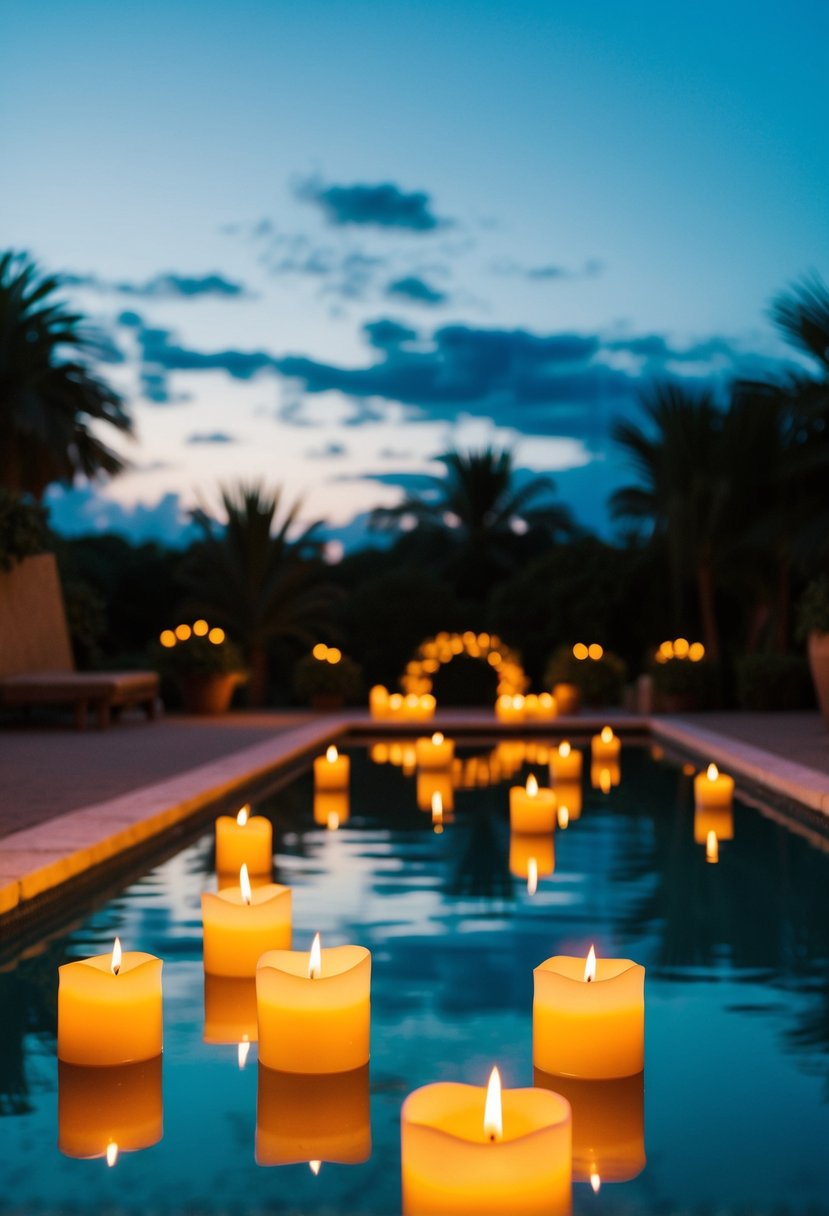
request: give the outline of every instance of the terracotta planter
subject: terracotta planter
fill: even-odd
[[[239,672],[229,673],[201,674],[192,673],[178,676],[178,683],[185,711],[195,714],[219,714],[228,711],[236,686],[243,680]]]
[[[820,710],[829,727],[829,633],[823,633],[811,631],[808,638],[808,659]]]

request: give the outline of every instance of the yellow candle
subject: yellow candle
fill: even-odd
[[[552,789],[540,789],[534,775],[530,773],[525,786],[515,786],[510,788],[510,825],[512,831],[526,833],[541,833],[554,831],[556,822],[555,815],[556,798]]]
[[[371,954],[364,947],[350,945],[321,949],[317,934],[310,954],[302,951],[274,950],[262,955],[256,971],[260,1062],[268,1068],[295,1073],[331,1073],[360,1068],[369,1060]]]
[[[369,702],[370,716],[374,719],[383,719],[389,717],[389,693],[385,686],[379,685],[375,685],[370,689],[369,696]]]
[[[568,823],[579,819],[581,815],[583,796],[581,782],[570,782],[556,781],[555,791],[557,806],[557,817],[562,810],[566,810]],[[563,826],[558,818],[559,826]]]
[[[527,716],[530,720],[541,721],[554,719],[557,714],[557,704],[554,696],[549,691],[536,695],[530,705],[530,697],[526,697],[526,703]]]
[[[390,694],[388,705],[387,717],[394,720],[401,720],[404,716],[404,703],[402,695],[398,693]]]
[[[555,850],[554,837],[552,833],[535,834],[510,832],[509,869],[513,876],[526,879],[529,894],[536,894],[538,879],[553,875],[555,867]]]
[[[110,1066],[152,1059],[162,1052],[162,961],[144,952],[122,952],[120,942],[117,938],[112,953],[62,965],[59,969],[57,1054],[63,1062],[81,1065]]]
[[[250,875],[270,875],[272,871],[273,847],[271,822],[263,816],[250,816],[250,806],[243,806],[235,817],[221,815],[216,821],[216,869],[221,873],[238,875],[242,865],[246,864]]]
[[[712,763],[708,767],[705,773],[699,773],[694,779],[694,789],[695,805],[699,808],[711,809],[716,808],[730,808],[733,799],[734,789],[734,779],[728,775],[720,773],[716,765]]]
[[[423,693],[417,699],[417,703],[414,714],[415,719],[421,721],[430,721],[434,716],[436,708],[436,699],[431,693]]]
[[[58,1145],[60,1152],[69,1157],[80,1159],[106,1158],[109,1165],[114,1165],[120,1153],[140,1151],[160,1142],[163,1134],[162,1079],[161,1055],[139,1063],[108,1067],[86,1067],[58,1061]]]
[[[604,726],[600,734],[592,736],[591,743],[591,757],[594,764],[599,763],[618,762],[621,748],[621,741],[614,733],[610,726]]]
[[[560,783],[573,783],[581,781],[583,760],[581,751],[573,748],[568,740],[563,740],[551,754],[549,764],[551,779],[556,785]]]
[[[223,1045],[236,1043],[242,1045],[257,1042],[258,1030],[255,979],[220,976],[204,973],[204,1021],[203,1042],[210,1044]]]
[[[533,1062],[537,1068],[552,1074],[590,1079],[605,1079],[632,1075],[641,1071],[644,1064],[644,968],[626,959],[596,959],[592,946],[587,960],[555,955],[534,969],[533,1040]]]
[[[592,1183],[594,1190],[604,1183],[620,1183],[634,1178],[644,1169],[646,1162],[644,1136],[644,1073],[609,1081],[576,1079],[550,1075],[535,1069],[534,1084],[538,1087],[552,1090],[566,1099],[571,1106],[573,1137],[573,1180]]]
[[[596,789],[600,789],[605,794],[609,793],[610,789],[620,784],[621,772],[618,761],[603,760],[591,764],[591,786]]]
[[[314,759],[314,772],[315,790],[320,791],[337,791],[347,789],[349,785],[350,775],[350,762],[349,757],[340,755],[336,746],[330,745],[327,749],[325,755]]]
[[[571,1206],[571,1118],[569,1104],[556,1094],[538,1088],[501,1090],[497,1070],[493,1070],[488,1088],[451,1083],[438,1083],[416,1090],[405,1100],[401,1114],[401,1141],[403,1216],[536,1216],[566,1216]]]
[[[265,1166],[284,1165],[303,1162],[357,1164],[368,1160],[371,1154],[369,1071],[367,1064],[354,1070],[326,1075],[309,1075],[276,1071],[259,1065],[255,1154],[257,1164]]]
[[[453,779],[450,773],[434,771],[423,771],[417,773],[416,788],[416,794],[418,809],[425,811],[431,811],[435,794],[439,794],[444,812],[451,812],[454,807],[454,790]]]
[[[569,683],[557,683],[551,691],[555,699],[559,714],[568,715],[578,713],[580,706],[580,694],[577,686]]]
[[[292,893],[290,887],[274,884],[251,888],[244,865],[240,873],[240,886],[215,892],[204,892],[201,898],[204,941],[204,971],[213,975],[243,978],[254,977],[259,957],[266,951],[274,949],[289,949],[291,942]]]
[[[421,738],[416,741],[416,762],[419,769],[426,770],[443,770],[451,768],[454,757],[455,746],[453,741],[446,739],[441,732],[436,732],[429,738]]]
[[[350,800],[348,790],[323,790],[314,792],[313,813],[315,823],[331,830],[335,830],[348,821],[350,814]]]

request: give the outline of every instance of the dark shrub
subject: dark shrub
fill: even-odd
[[[742,709],[760,711],[810,709],[815,704],[808,664],[803,656],[794,654],[759,653],[742,657],[737,663],[737,684],[739,705]]]

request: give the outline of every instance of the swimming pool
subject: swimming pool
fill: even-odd
[[[738,800],[733,805],[733,839],[720,842],[718,864],[706,863],[704,844],[695,839],[691,776],[640,746],[624,744],[620,784],[605,794],[585,783],[582,814],[556,833],[553,874],[542,861],[535,894],[528,893],[525,860],[510,844],[506,788],[531,771],[544,772],[502,745],[498,769],[517,775],[491,784],[494,745],[477,742],[462,750],[465,783],[440,835],[421,808],[405,747],[353,748],[349,813],[335,832],[315,822],[310,771],[255,806],[275,822],[276,877],[294,889],[294,946],[305,949],[318,929],[325,944],[359,942],[373,951],[372,1054],[369,1076],[356,1082],[355,1119],[364,1121],[370,1096],[370,1156],[359,1165],[324,1164],[316,1176],[305,1163],[270,1167],[255,1163],[258,1096],[260,1125],[276,1118],[286,1095],[259,1081],[255,1045],[241,1068],[237,1043],[205,1043],[205,985],[201,961],[200,894],[214,885],[212,829],[103,904],[9,962],[0,973],[0,1117],[1,1211],[395,1213],[400,1207],[399,1116],[404,1096],[423,1083],[453,1079],[481,1085],[496,1062],[508,1087],[532,1084],[532,967],[554,953],[626,956],[646,966],[646,1062],[643,1086],[634,1083],[608,1097],[611,1124],[624,1129],[621,1174],[639,1172],[624,1182],[605,1181],[596,1195],[586,1180],[574,1184],[575,1212],[828,1211],[826,1149],[829,1126],[829,857],[818,835],[809,838]],[[164,958],[165,1046],[161,1076],[143,1077],[139,1089],[156,1114],[163,1108],[163,1137],[145,1151],[123,1152],[112,1170],[104,1160],[75,1160],[57,1147],[72,1148],[72,1127],[58,1127],[58,1068],[54,1053],[58,964],[108,951],[117,933],[125,946]],[[61,1077],[62,1121],[71,1124],[73,1095],[84,1097],[83,1079]]]

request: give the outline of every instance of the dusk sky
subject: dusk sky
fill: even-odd
[[[797,277],[814,270],[829,278],[829,139],[829,6],[823,1],[670,4],[651,2],[446,3],[336,3],[8,0],[0,8],[3,191],[0,196],[1,241],[72,277],[68,293],[112,338],[114,353],[104,372],[123,390],[136,422],[137,442],[121,446],[135,467],[110,484],[51,494],[56,523],[72,532],[114,526],[138,537],[176,538],[193,504],[215,505],[217,483],[258,475],[306,497],[306,519],[324,516],[346,540],[360,534],[364,512],[397,501],[449,445],[511,444],[522,469],[548,472],[583,523],[606,529],[605,498],[626,474],[607,434],[613,417],[634,413],[641,380],[666,373],[695,379],[771,369],[789,354],[766,321],[768,300]]]

